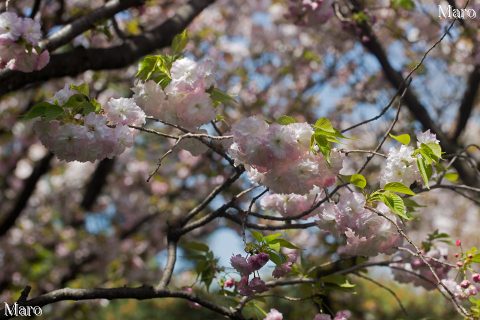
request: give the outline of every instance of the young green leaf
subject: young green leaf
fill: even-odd
[[[210,250],[208,246],[208,245],[198,242],[191,241],[193,242],[188,242],[183,245],[186,249],[194,250],[196,251],[207,252]]]
[[[402,134],[397,136],[390,134],[389,135],[390,137],[401,143],[405,145],[408,145],[410,143],[411,139],[410,135],[408,134]]]
[[[188,42],[188,34],[186,28],[184,31],[180,33],[175,36],[172,42],[172,49],[173,53],[178,55],[182,53],[186,46]]]
[[[283,234],[279,233],[273,233],[275,234],[271,234],[267,236],[264,236],[263,239],[266,243],[274,243],[274,240],[279,238]]]
[[[412,216],[408,214],[407,215],[406,207],[404,203],[402,198],[396,194],[392,193],[392,192],[387,191],[383,193],[383,201],[392,212],[403,218],[407,220],[411,220]]]
[[[298,122],[297,121],[295,118],[287,115],[281,115],[276,121],[277,123],[282,125],[286,125],[294,123]]]
[[[292,243],[284,239],[276,239],[270,242],[271,243],[277,243],[282,247],[290,249],[299,249],[299,247],[298,247]]]
[[[253,230],[252,229],[251,233],[254,239],[258,241],[258,242],[262,242],[263,240],[263,236],[260,232]]]
[[[63,108],[57,105],[46,102],[40,102],[32,107],[23,117],[23,119],[28,120],[33,119],[39,117],[41,117],[47,120],[52,120],[63,114],[64,110]]]
[[[445,178],[451,182],[455,182],[458,181],[459,176],[458,173],[453,172],[449,172],[444,175]]]
[[[361,189],[363,189],[366,187],[367,183],[367,182],[364,176],[360,174],[353,174],[350,178],[350,183]]]
[[[332,125],[330,121],[326,118],[319,118],[315,123],[314,128],[323,130],[324,131],[332,133],[335,133],[335,130]]]
[[[89,95],[89,86],[85,83],[83,83],[79,85],[78,86],[73,84],[70,85],[70,89],[73,90],[77,91],[79,93],[84,95],[88,97]]]
[[[417,157],[416,162],[417,162],[417,166],[419,170],[421,176],[423,180],[425,186],[429,189],[429,176],[427,170],[427,165],[423,157]]]
[[[414,196],[415,194],[410,188],[399,182],[390,182],[392,183],[388,183],[382,188],[385,190],[391,191],[393,192],[405,194]]]
[[[233,105],[237,102],[236,101],[233,97],[217,88],[213,88],[209,90],[208,91],[212,100],[214,104],[214,106],[217,106],[221,104],[229,105]]]

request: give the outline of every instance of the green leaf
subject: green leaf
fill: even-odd
[[[324,131],[328,132],[335,133],[335,129],[333,127],[330,121],[326,118],[319,118],[315,123],[314,128],[323,130]]]
[[[471,262],[477,263],[480,263],[480,254],[476,254],[472,257]]]
[[[280,265],[284,263],[285,263],[286,260],[283,255],[279,253],[272,250],[273,251],[269,251],[268,253],[270,260],[276,264],[276,265]]]
[[[212,100],[214,104],[214,106],[217,106],[221,104],[229,105],[233,105],[236,104],[236,100],[233,97],[217,88],[213,88],[209,90],[208,91]]]
[[[270,242],[273,243],[277,243],[282,247],[290,249],[299,249],[299,247],[298,247],[292,243],[284,239],[276,239]]]
[[[415,7],[415,2],[412,0],[392,0],[391,4],[393,8],[401,8],[410,11],[414,9]]]
[[[429,189],[429,176],[427,170],[427,165],[422,157],[417,157],[416,162],[417,162],[417,166],[421,175],[422,178],[425,186]]]
[[[145,81],[151,79],[162,86],[164,89],[171,81],[170,70],[172,65],[176,58],[175,56],[163,55],[156,55],[152,56],[147,56],[142,59],[139,63],[138,69],[136,77]]]
[[[276,121],[277,123],[282,125],[286,125],[294,123],[298,122],[297,121],[295,118],[287,115],[281,115]]]
[[[390,134],[389,135],[390,137],[401,143],[405,145],[408,145],[410,143],[411,139],[410,135],[408,134],[402,134],[397,136]]]
[[[207,252],[210,250],[208,246],[208,245],[199,242],[195,242],[191,241],[193,242],[188,242],[182,245],[187,249],[198,251]]]
[[[172,50],[174,54],[181,54],[185,48],[188,42],[188,34],[186,29],[181,33],[177,34],[173,39],[172,44]]]
[[[79,93],[84,95],[88,97],[89,95],[89,86],[85,83],[83,83],[79,85],[78,86],[73,84],[70,85],[70,89],[77,91]]]
[[[93,105],[95,109],[95,113],[99,113],[101,111],[102,107],[102,105],[95,99],[91,99],[91,101],[90,101],[92,105]]]
[[[254,239],[258,241],[258,242],[262,242],[263,240],[263,236],[260,232],[253,230],[252,229],[251,233]]]
[[[330,142],[322,135],[317,133],[314,133],[313,137],[316,144],[317,147],[318,145],[319,150],[325,158],[328,163],[330,159],[330,155],[332,147]]]
[[[155,56],[146,56],[146,57],[142,59],[139,61],[138,70],[136,76],[136,77],[141,79],[144,80],[148,80],[148,76],[154,68],[157,60]]]
[[[90,101],[88,97],[82,94],[76,94],[71,96],[63,106],[63,108],[73,109],[72,110],[71,114],[77,114],[79,113],[83,115],[86,115],[92,112],[96,112],[97,106],[93,105]]]
[[[426,144],[425,144],[432,152],[437,160],[437,161],[442,158],[442,153],[441,146],[437,143],[428,143]]]
[[[444,175],[445,178],[451,182],[455,182],[458,181],[459,176],[458,173],[450,172]]]
[[[415,194],[410,188],[399,182],[390,182],[392,183],[388,183],[382,188],[385,190],[414,196]]]
[[[269,242],[268,247],[271,249],[277,252],[280,252],[281,247],[280,243],[270,243]]]
[[[273,241],[279,238],[283,234],[279,233],[273,233],[275,234],[271,234],[267,236],[264,236],[263,239],[266,243],[273,243]]]
[[[412,216],[408,214],[407,213],[405,205],[402,198],[396,194],[392,193],[393,192],[386,191],[383,195],[383,201],[392,212],[403,218],[407,220],[411,220]]]
[[[46,102],[41,102],[39,103],[34,105],[23,117],[23,119],[28,120],[33,119],[38,117],[42,117],[46,119],[47,120],[52,120],[63,114],[64,110],[63,108],[57,105]]]
[[[353,174],[350,178],[350,183],[361,189],[363,189],[366,187],[367,183],[367,182],[364,176],[360,174]]]

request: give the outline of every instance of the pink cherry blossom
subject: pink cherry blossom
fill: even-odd
[[[140,107],[136,106],[134,99],[130,98],[119,98],[117,99],[111,98],[104,107],[105,114],[109,121],[115,124],[130,125],[135,125],[137,126],[145,124],[145,114]]]
[[[263,320],[283,320],[283,315],[277,310],[272,308],[270,311]]]

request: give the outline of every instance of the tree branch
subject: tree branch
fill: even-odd
[[[53,153],[49,153],[38,162],[33,170],[32,174],[24,181],[22,190],[18,196],[13,207],[3,220],[0,225],[0,237],[4,236],[11,227],[13,226],[23,210],[26,207],[31,196],[34,193],[37,183],[40,179],[50,168],[50,162],[53,157]]]
[[[456,124],[452,136],[452,141],[457,141],[460,136],[466,127],[468,121],[472,113],[480,84],[480,65],[475,65],[474,69],[470,74],[467,81],[467,87],[464,94],[460,105],[458,111]]]
[[[225,316],[231,319],[240,320],[243,318],[236,315],[228,309],[201,298],[195,295],[182,291],[158,290],[148,286],[142,286],[140,287],[97,288],[87,289],[80,289],[64,288],[47,293],[18,304],[25,306],[38,306],[40,307],[61,301],[71,300],[76,301],[98,299],[116,300],[117,299],[132,299],[141,300],[159,298],[168,298],[168,297],[184,299],[198,304],[210,310]],[[5,315],[5,309],[0,309],[0,319],[8,319],[12,317]]]
[[[95,48],[89,49],[81,48],[77,48],[66,53],[54,54],[51,57],[50,63],[42,70],[30,73],[14,72],[4,72],[0,74],[0,95],[19,89],[27,85],[46,80],[67,76],[75,76],[87,70],[108,70],[122,68],[130,65],[143,56],[157,49],[164,48],[170,44],[174,36],[186,28],[191,21],[204,9],[215,0],[192,0],[185,5],[181,6],[173,17],[167,20],[159,26],[141,35],[128,38],[123,44],[103,49]]]

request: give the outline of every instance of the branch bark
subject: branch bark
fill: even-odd
[[[474,107],[480,84],[480,65],[475,65],[473,71],[471,72],[467,81],[467,86],[457,113],[457,119],[455,127],[452,136],[452,141],[457,141],[463,132],[472,113]]]
[[[117,299],[132,299],[141,300],[159,298],[178,298],[188,300],[227,317],[231,319],[239,320],[244,319],[226,308],[218,305],[189,293],[182,291],[158,290],[148,286],[142,286],[140,287],[97,288],[87,289],[79,289],[65,288],[53,291],[23,302],[19,302],[19,305],[26,306],[38,306],[40,307],[61,301],[71,300],[76,301],[98,299],[116,300]],[[13,317],[5,315],[5,309],[0,309],[0,319],[9,319]]]
[[[81,48],[77,48],[65,53],[53,54],[49,64],[42,70],[30,73],[14,72],[5,72],[0,75],[0,96],[12,91],[17,90],[31,84],[65,76],[75,76],[87,70],[108,70],[122,68],[130,65],[143,56],[157,49],[163,48],[171,44],[174,36],[186,28],[189,24],[202,10],[216,0],[192,0],[178,9],[176,14],[171,18],[167,20],[159,26],[141,35],[128,38],[123,44],[107,48],[100,49],[96,48],[89,49]]]
[[[8,212],[3,220],[0,225],[0,237],[4,236],[8,231],[15,223],[18,218],[28,203],[28,201],[35,190],[37,183],[44,174],[47,173],[50,168],[50,162],[53,157],[53,153],[49,153],[37,163],[32,173],[24,182],[22,190],[18,196],[12,209]]]

